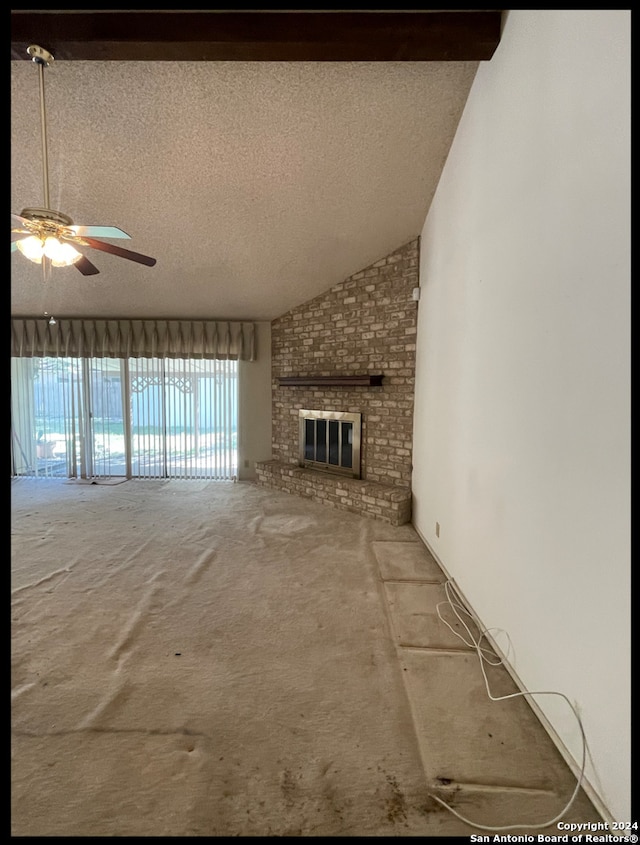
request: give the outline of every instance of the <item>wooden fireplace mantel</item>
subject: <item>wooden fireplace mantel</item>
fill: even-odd
[[[368,374],[366,375],[348,375],[326,376],[295,376],[279,377],[279,386],[382,386],[383,374]]]

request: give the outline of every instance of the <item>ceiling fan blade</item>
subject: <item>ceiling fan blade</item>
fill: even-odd
[[[149,266],[154,266],[156,263],[156,259],[139,253],[135,252],[89,237],[83,237],[80,242],[97,249]],[[72,244],[76,243],[73,238],[67,239],[64,240],[69,240]]]
[[[32,230],[28,226],[29,221],[21,216],[11,213],[11,252],[17,251],[17,242],[26,238],[33,234]]]
[[[23,229],[26,227],[29,221],[25,218],[16,214],[11,213],[11,223],[12,229],[22,228]]]
[[[76,236],[83,237],[112,238],[122,238],[131,239],[131,236],[119,228],[110,226],[94,226],[72,225],[68,227]]]
[[[98,273],[100,272],[83,254],[80,259],[74,263],[74,266],[85,276],[100,274]]]

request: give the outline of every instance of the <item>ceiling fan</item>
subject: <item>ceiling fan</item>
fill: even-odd
[[[99,270],[84,254],[85,248],[97,249],[150,267],[156,265],[156,259],[110,243],[102,239],[130,239],[130,235],[114,226],[75,225],[69,216],[50,208],[48,170],[45,99],[44,94],[44,69],[54,61],[53,55],[40,46],[32,45],[26,49],[39,70],[44,204],[44,208],[24,208],[19,215],[11,213],[11,252],[18,250],[28,259],[42,266],[46,279],[51,266],[74,266],[85,276],[99,274]]]

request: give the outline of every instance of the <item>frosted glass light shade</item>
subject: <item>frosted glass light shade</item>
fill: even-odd
[[[46,256],[51,259],[53,266],[61,267],[62,266],[69,266],[75,263],[82,255],[68,243],[62,243],[55,237],[51,236],[46,238],[43,251]]]
[[[30,237],[17,241],[17,249],[28,259],[35,263],[40,264],[42,260],[44,245],[41,239],[35,236],[30,236]]]
[[[41,264],[43,255],[50,259],[52,264],[57,267],[70,266],[79,260],[81,254],[68,243],[61,243],[55,236],[49,236],[43,240],[35,235],[18,241],[17,246],[18,250],[27,258],[37,264]]]

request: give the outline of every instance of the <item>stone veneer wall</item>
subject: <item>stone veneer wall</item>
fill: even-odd
[[[327,292],[272,321],[272,457],[267,478],[264,466],[256,465],[259,482],[276,486],[273,478],[275,465],[290,469],[298,464],[298,409],[355,411],[362,414],[361,477],[365,481],[402,488],[410,495],[411,479],[417,303],[411,295],[419,283],[419,243],[416,239],[331,288]],[[279,386],[278,378],[285,376],[318,376],[376,374],[384,375],[381,387]],[[326,473],[321,473],[324,499],[328,483]],[[370,515],[387,518],[379,513],[379,501]],[[349,509],[363,510],[362,504],[355,507],[345,503]],[[329,496],[333,504],[341,505],[336,497]]]

